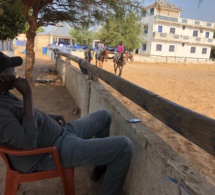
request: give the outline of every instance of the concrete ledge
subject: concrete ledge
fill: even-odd
[[[215,181],[211,182],[206,178],[185,159],[178,154],[165,142],[144,123],[133,124],[127,123],[127,119],[135,117],[133,113],[129,110],[117,99],[100,83],[96,81],[91,81],[87,79],[85,75],[65,61],[61,60],[57,60],[57,67],[63,78],[65,78],[65,84],[78,105],[81,109],[83,115],[97,110],[104,109],[108,110],[111,114],[112,118],[111,133],[113,135],[126,135],[131,139],[134,145],[134,156],[130,170],[127,179],[125,188],[129,195],[156,194],[170,195],[175,194],[213,194],[215,187],[212,183],[215,183]]]

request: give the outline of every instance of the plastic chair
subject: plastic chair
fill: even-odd
[[[27,182],[46,179],[57,177],[61,177],[63,186],[64,192],[65,195],[73,195],[75,194],[74,185],[74,168],[70,168],[64,169],[62,166],[57,149],[57,148],[54,147],[40,148],[28,150],[21,150],[11,149],[0,145],[0,154],[2,157],[7,166],[6,176],[5,189],[5,195],[16,195],[19,185],[23,182]],[[44,171],[29,173],[24,173],[14,170],[9,161],[7,155],[21,156],[38,154],[42,154],[43,153],[49,153],[53,156],[56,167],[56,169],[54,170]]]

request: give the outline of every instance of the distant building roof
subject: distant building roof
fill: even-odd
[[[160,8],[158,7],[162,8],[173,9],[181,11],[182,10],[178,7],[172,4],[171,4],[165,0],[159,0],[153,4],[148,6],[142,9],[146,9],[152,7],[157,7]]]
[[[49,34],[50,35],[60,36],[65,37],[72,37],[69,33],[70,28],[69,26],[65,24],[60,24],[62,25],[56,26],[54,27],[53,30],[50,31]]]

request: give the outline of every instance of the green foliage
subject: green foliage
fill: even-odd
[[[211,51],[210,58],[215,59],[215,46],[212,46]],[[213,38],[215,38],[215,32],[214,30]]]
[[[3,40],[10,39],[14,39],[17,35],[26,31],[27,27],[26,21],[25,20],[20,10],[21,9],[17,9],[19,5],[18,6],[15,2],[12,6],[11,2],[8,3],[3,5],[2,4],[0,9],[4,11],[2,13],[0,16],[0,39]]]
[[[215,46],[212,46],[211,51],[210,58],[215,59]]]
[[[45,32],[44,28],[40,27],[37,29],[37,32]]]
[[[115,14],[119,17],[123,17],[123,14],[128,10],[137,9],[139,4],[137,0],[106,0],[108,1],[94,0],[91,1],[87,0],[81,0],[77,1],[71,0],[52,0],[54,1],[46,0],[22,0],[23,8],[23,12],[27,20],[27,21],[31,21],[33,16],[36,23],[37,23],[37,27],[41,26],[54,25],[62,21],[70,23],[74,26],[82,26],[93,25],[100,21],[105,19],[107,15]]]
[[[71,36],[75,39],[76,43],[81,44],[81,45],[86,44],[87,40],[89,39],[93,40],[95,36],[93,31],[91,29],[90,31],[88,27],[84,27],[78,28],[79,27],[75,27],[71,29],[69,33],[70,33]]]
[[[99,37],[105,40],[105,44],[108,45],[113,46],[117,46],[121,40],[124,44],[127,50],[132,50],[136,48],[139,48],[139,43],[142,42],[141,39],[142,29],[142,25],[139,21],[139,17],[136,13],[129,12],[128,14],[123,17],[125,18],[119,18],[111,16],[106,19],[106,22],[102,23],[102,29],[100,30]]]

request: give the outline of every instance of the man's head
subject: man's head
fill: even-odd
[[[18,66],[22,65],[23,61],[21,57],[17,56],[18,57],[10,57],[1,52],[0,53],[0,73],[6,69],[9,68]]]
[[[1,52],[0,53],[0,90],[4,90],[3,91],[12,89],[14,84],[16,74],[15,73],[15,67],[22,65],[23,61],[21,57],[10,57]]]

